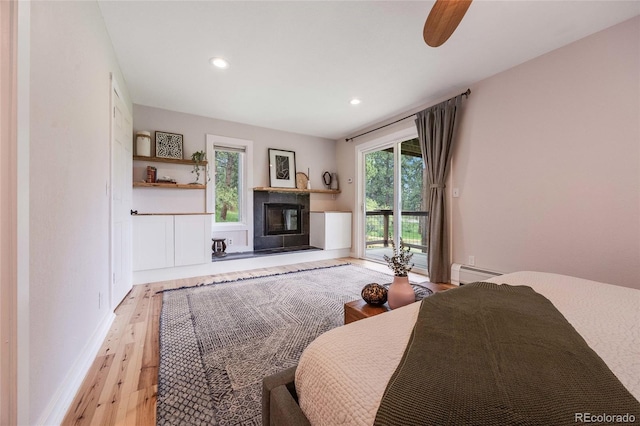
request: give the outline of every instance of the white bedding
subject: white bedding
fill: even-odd
[[[312,425],[372,425],[385,388],[404,351],[418,314],[419,302],[396,310],[334,329],[320,336],[306,348],[299,361],[295,379],[300,406]],[[633,289],[555,274],[534,272],[519,272],[500,276],[486,281],[516,285],[526,285],[548,298],[606,363],[627,389],[640,401],[640,290]]]

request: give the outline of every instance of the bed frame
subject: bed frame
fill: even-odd
[[[298,399],[294,384],[296,366],[270,376],[264,377],[263,382],[262,407],[262,422],[263,426],[310,426],[310,423],[302,411],[298,404]]]

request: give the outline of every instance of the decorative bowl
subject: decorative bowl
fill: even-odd
[[[375,306],[384,304],[387,300],[387,289],[383,286],[379,284],[375,283],[371,283],[362,288],[361,294],[362,298],[369,304]]]

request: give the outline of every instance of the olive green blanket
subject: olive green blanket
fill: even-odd
[[[513,286],[488,283],[475,283],[436,294],[423,300],[417,320],[406,350],[397,369],[389,381],[375,420],[375,425],[547,425],[575,425],[598,416],[611,422],[632,416],[640,422],[640,404],[627,390],[599,357],[548,299],[525,286]]]

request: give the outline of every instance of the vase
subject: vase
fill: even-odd
[[[136,133],[136,155],[139,156],[150,157],[151,153],[151,145],[150,132],[146,131],[141,131]]]
[[[391,309],[395,309],[409,304],[415,302],[415,292],[409,282],[408,276],[394,276],[393,281],[389,287],[387,296],[388,304]]]

